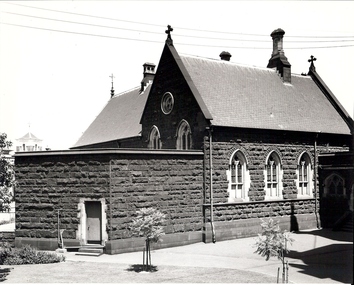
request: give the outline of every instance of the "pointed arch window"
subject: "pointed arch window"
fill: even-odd
[[[298,174],[298,196],[312,196],[312,190],[311,192],[312,184],[312,175],[311,164],[311,160],[308,154],[304,152],[300,157],[298,164],[298,170],[297,168]]]
[[[248,195],[249,183],[250,179],[249,178],[249,173],[247,167],[247,162],[245,157],[243,153],[239,150],[235,151],[230,159],[229,165],[229,169],[227,174],[229,183],[228,191],[229,193],[229,197],[228,202],[244,201],[248,201],[249,199]]]
[[[324,196],[335,195],[345,196],[345,181],[342,177],[335,173],[333,173],[325,179]]]
[[[158,128],[155,126],[154,125],[151,129],[149,137],[149,141],[148,148],[151,149],[161,149],[161,145],[160,134]]]
[[[266,161],[265,170],[265,181],[266,199],[271,199],[282,198],[282,182],[281,184],[282,177],[281,162],[279,157],[275,151],[271,152]]]
[[[176,148],[182,150],[187,150],[192,148],[192,143],[191,130],[189,125],[187,121],[183,120],[182,120],[178,127],[177,134]]]

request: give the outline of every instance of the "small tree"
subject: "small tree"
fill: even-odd
[[[146,263],[146,269],[148,270],[151,265],[151,255],[150,246],[151,242],[155,243],[161,240],[161,236],[164,235],[163,223],[165,222],[165,215],[156,209],[152,208],[143,208],[139,210],[138,209],[136,218],[134,218],[131,224],[131,229],[133,234],[140,236],[145,238],[145,248],[143,252],[143,267]]]
[[[13,200],[13,195],[11,191],[11,187],[13,186],[15,181],[14,168],[9,159],[5,157],[4,153],[4,149],[12,147],[12,142],[7,140],[7,135],[4,133],[0,133],[0,211],[8,211],[10,208],[10,204]]]
[[[267,262],[271,256],[277,257],[282,263],[283,270],[282,275],[282,279],[283,283],[287,283],[288,271],[288,265],[284,255],[284,254],[289,252],[287,246],[288,242],[291,245],[294,240],[289,237],[290,232],[282,231],[279,226],[279,221],[274,222],[271,218],[266,221],[262,219],[261,228],[262,226],[262,233],[258,235],[256,243],[257,249],[255,252],[266,258]]]

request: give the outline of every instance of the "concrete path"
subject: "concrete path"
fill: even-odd
[[[296,241],[288,248],[292,251],[286,256],[289,263],[289,283],[344,283],[353,284],[353,233],[343,232],[334,232],[330,230],[309,230],[291,234],[291,237]],[[267,261],[262,257],[254,253],[256,238],[252,237],[206,244],[200,243],[178,247],[155,250],[151,253],[153,265],[157,266],[161,265],[195,267],[236,269],[265,274],[276,277],[278,269],[281,265],[280,261],[274,258]],[[84,256],[77,255],[73,252],[69,252],[65,254],[67,261],[104,262],[126,264],[142,264],[142,252],[127,253],[114,255],[102,255],[98,257]]]

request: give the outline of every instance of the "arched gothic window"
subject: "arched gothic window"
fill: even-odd
[[[189,125],[187,121],[183,120],[182,120],[178,127],[177,134],[176,148],[182,150],[187,150],[192,148],[192,143],[191,130]]]
[[[161,149],[161,145],[160,134],[158,128],[155,126],[153,126],[150,132],[149,139],[148,148],[151,149]]]
[[[250,179],[249,178],[249,174],[245,157],[241,151],[237,150],[231,157],[229,165],[229,169],[227,174],[229,183],[228,191],[229,193],[229,202],[244,201],[248,201],[249,199],[248,195],[249,183]]]
[[[333,173],[325,179],[324,196],[335,195],[345,195],[345,182],[343,178],[337,174],[335,173]]]
[[[276,152],[272,151],[269,155],[266,161],[265,170],[265,180],[266,199],[282,198],[282,173],[280,159]]]
[[[311,164],[311,160],[308,154],[304,152],[301,156],[298,163],[298,170],[297,168],[298,176],[298,196],[312,196],[312,190],[311,192],[312,184],[312,175]]]

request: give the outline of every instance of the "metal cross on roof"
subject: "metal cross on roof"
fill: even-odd
[[[111,78],[112,88],[113,90],[113,78],[115,78],[113,74],[112,73],[109,77]]]
[[[111,80],[112,85],[111,92],[111,97],[115,96],[114,95],[113,80],[113,78],[115,78],[113,74],[113,73],[108,77],[110,77],[112,81]]]
[[[309,60],[307,61],[310,62],[311,62],[310,68],[308,69],[315,71],[314,61],[318,60],[312,55],[311,55]]]
[[[167,29],[165,32],[167,35],[166,43],[168,43],[172,45],[173,42],[171,37],[171,33],[173,30],[173,28],[169,25],[168,24]]]
[[[313,65],[313,62],[317,60],[313,55],[311,55],[309,60],[307,61],[312,63],[310,64]]]

